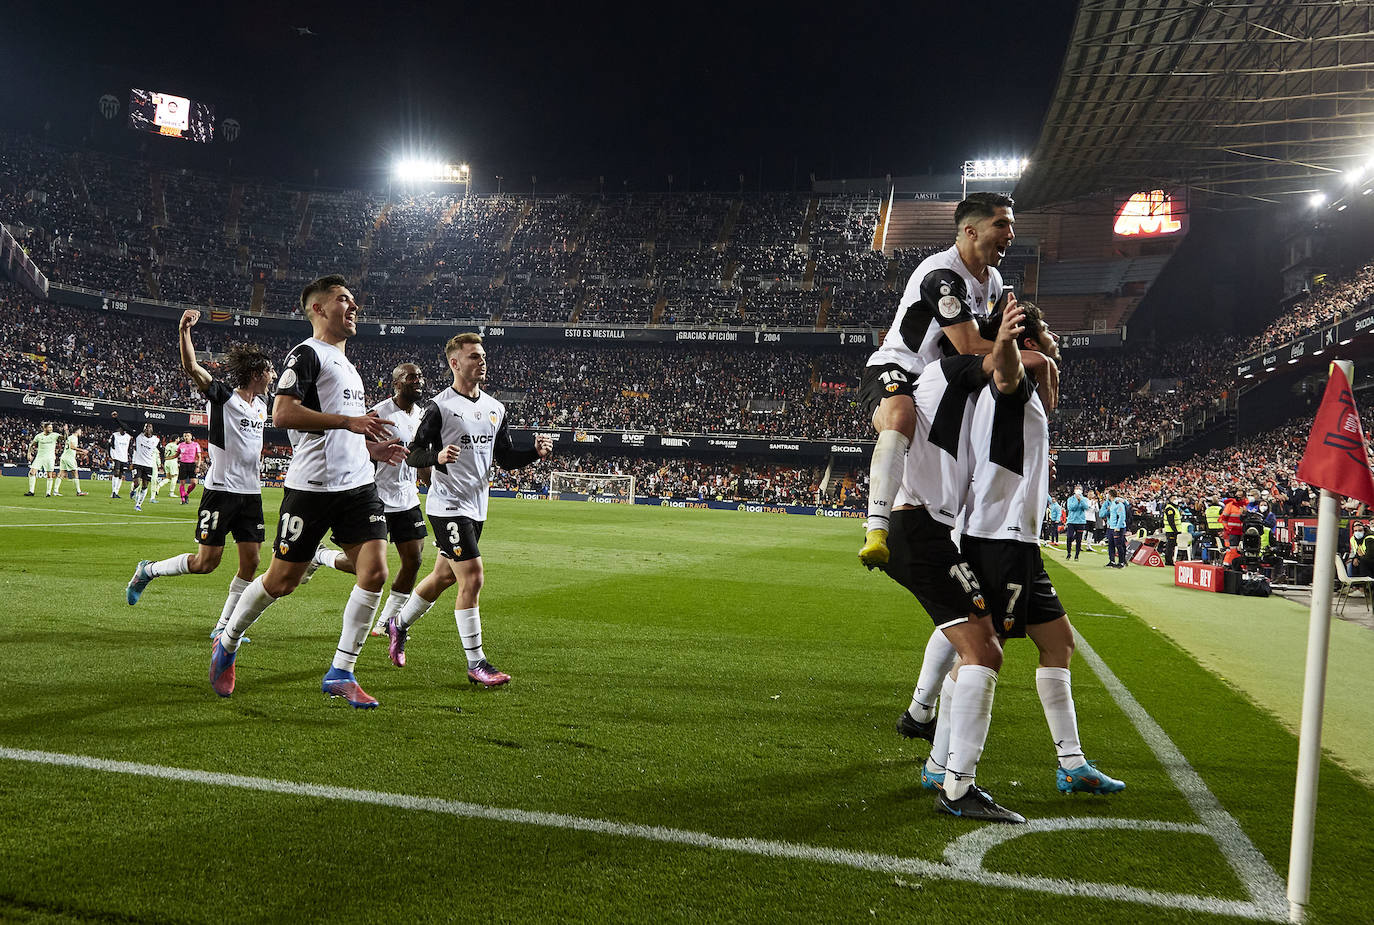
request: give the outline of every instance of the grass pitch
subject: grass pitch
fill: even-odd
[[[930,622],[900,587],[856,564],[857,523],[772,515],[495,500],[482,544],[488,574],[481,607],[487,655],[516,680],[493,692],[469,687],[449,594],[412,630],[406,670],[391,667],[381,639],[368,642],[358,676],[382,707],[358,712],[320,695],[350,578],[331,571],[268,610],[240,655],[236,695],[221,701],[207,686],[209,633],[228,586],[233,549],[217,574],[155,580],[136,608],[122,600],[135,561],[189,551],[193,508],[164,502],[137,515],[97,482],[88,498],[23,498],[19,479],[0,481],[0,585],[10,606],[0,629],[0,770],[0,920],[102,922],[566,920],[900,921],[1223,921],[1235,912],[1263,917],[1246,879],[1198,817],[1198,795],[1179,788],[1192,771],[1272,872],[1285,876],[1297,741],[1278,721],[1143,621],[1118,606],[1054,564],[1051,572],[1085,642],[1188,764],[1170,766],[1081,655],[1073,671],[1080,726],[1088,754],[1129,786],[1114,798],[1062,797],[1054,790],[1054,755],[1034,687],[1034,646],[1010,644],[979,781],[1036,825],[993,832],[936,814],[917,777],[926,744],[899,739],[891,725],[908,702]],[[1374,921],[1371,791],[1330,761],[1322,769],[1311,922]],[[266,493],[269,522],[280,494]]]

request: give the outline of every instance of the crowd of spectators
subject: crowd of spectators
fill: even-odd
[[[1374,304],[1374,263],[1363,267],[1348,279],[1317,286],[1307,295],[1290,306],[1261,332],[1248,340],[1240,347],[1239,356],[1246,357],[1280,346],[1306,334],[1318,331]]]

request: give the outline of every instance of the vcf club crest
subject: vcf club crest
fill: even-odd
[[[98,100],[98,108],[102,116],[108,120],[112,120],[118,115],[120,107],[119,101],[113,94],[104,94]]]
[[[237,140],[240,134],[241,126],[238,120],[233,118],[225,118],[221,124],[222,134],[225,141],[231,143]]]

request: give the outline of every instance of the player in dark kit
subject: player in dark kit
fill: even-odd
[[[129,605],[136,604],[154,578],[191,574],[208,574],[218,569],[227,537],[231,532],[238,547],[239,565],[212,637],[224,628],[242,593],[252,580],[260,561],[260,547],[265,537],[260,478],[260,463],[267,412],[265,397],[276,376],[271,360],[258,348],[243,343],[232,346],[225,360],[234,387],[213,379],[209,371],[198,363],[190,332],[201,316],[199,310],[186,310],[180,320],[178,338],[182,369],[205,398],[209,429],[209,463],[194,532],[198,550],[159,561],[141,560],[125,592]]]
[[[432,572],[418,585],[399,613],[388,622],[389,655],[398,668],[405,665],[405,645],[409,629],[450,585],[459,584],[455,606],[455,618],[466,653],[469,681],[489,688],[505,684],[512,679],[487,661],[483,647],[478,600],[484,581],[483,563],[478,545],[487,516],[489,475],[493,462],[509,469],[525,466],[552,453],[552,439],[539,435],[532,450],[516,450],[511,442],[503,404],[480,388],[487,378],[486,354],[479,334],[455,335],[446,346],[446,355],[453,374],[453,385],[435,396],[426,409],[411,447],[410,463],[417,467],[434,466],[425,506],[441,553]]]
[[[344,352],[347,339],[355,335],[358,308],[343,276],[325,276],[304,287],[300,307],[312,325],[313,336],[291,350],[279,379],[273,412],[274,425],[289,429],[293,448],[277,529],[274,557],[267,571],[245,589],[227,626],[212,648],[210,679],[216,693],[228,697],[234,689],[234,662],[244,634],[273,601],[294,591],[301,582],[322,539],[332,529],[334,538],[356,564],[357,582],[344,609],[339,644],[321,688],[327,695],[344,697],[356,708],[373,708],[379,703],[359,686],[352,672],[374,617],[387,576],[385,512],[374,485],[374,461],[396,464],[405,459],[406,449],[390,435],[395,427],[388,421],[367,414],[362,380]]]

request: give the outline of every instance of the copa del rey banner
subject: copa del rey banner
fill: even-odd
[[[1374,506],[1374,476],[1369,467],[1364,436],[1350,384],[1343,370],[1336,363],[1330,366],[1330,377],[1303,456],[1297,471],[1298,478],[1312,485]]]

